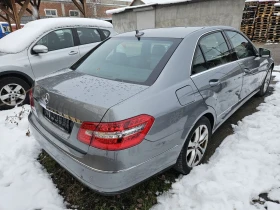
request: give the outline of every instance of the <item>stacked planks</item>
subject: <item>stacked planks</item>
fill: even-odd
[[[253,41],[256,42],[266,42],[268,37],[268,31],[270,23],[271,16],[273,15],[274,11],[274,6],[275,2],[271,1],[267,1],[263,2],[263,1],[258,3],[258,7],[256,16],[255,20],[254,31]]]
[[[251,1],[245,3],[245,7],[243,11],[243,15],[241,25],[241,31],[245,34],[251,39],[253,39],[254,33],[254,28],[255,20],[258,9],[258,1]]]
[[[273,14],[270,18],[270,22],[267,35],[267,41],[270,42],[280,42],[280,3],[275,3],[274,6]]]

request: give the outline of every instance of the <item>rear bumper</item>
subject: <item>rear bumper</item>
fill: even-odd
[[[74,176],[81,182],[98,193],[108,195],[118,194],[127,190],[133,186],[157,173],[174,164],[175,164],[175,161],[167,162],[165,158],[178,152],[178,148],[175,147],[157,156],[142,163],[124,170],[116,171],[104,171],[93,168],[81,162],[76,158],[55,144],[54,144],[52,140],[53,136],[46,132],[42,126],[38,122],[31,112],[29,116],[30,127],[32,132],[36,139],[47,153],[64,168]]]

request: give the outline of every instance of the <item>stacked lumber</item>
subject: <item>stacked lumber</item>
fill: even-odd
[[[267,36],[267,41],[270,42],[280,42],[280,3],[276,3],[274,6],[274,9],[273,14],[270,18],[270,22],[268,31]]]
[[[243,15],[241,25],[241,31],[245,34],[251,39],[253,39],[254,33],[254,29],[255,19],[258,9],[258,1],[251,1],[249,2],[245,2],[245,7],[243,11]]]
[[[258,3],[258,7],[256,16],[255,21],[254,30],[254,34],[253,41],[256,42],[265,42],[267,41],[269,25],[270,25],[270,19],[274,12],[274,6],[275,2],[271,1],[263,2],[263,1]]]

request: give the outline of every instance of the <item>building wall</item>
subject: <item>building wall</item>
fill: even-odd
[[[240,28],[245,0],[209,0],[207,1],[195,2],[191,2],[187,4],[182,5],[158,6],[156,9],[156,19],[155,17],[156,24],[156,28],[178,26],[198,26],[225,25],[234,27],[238,29]]]
[[[69,15],[69,11],[72,10],[77,10],[78,12],[78,9],[74,4],[73,2],[58,2],[60,1],[54,2],[50,2],[43,1],[41,4],[39,11],[40,16],[45,16],[45,9],[56,9],[57,11],[57,16],[60,17],[68,17]],[[94,17],[93,12],[93,4],[89,3],[86,4],[87,13],[88,17]],[[80,17],[84,17],[83,16],[80,11]]]
[[[245,0],[207,0],[203,1],[190,2],[170,5],[159,5],[155,6],[155,18],[148,21],[155,21],[155,27],[158,28],[166,27],[187,26],[201,26],[224,25],[231,26],[239,29],[241,24],[243,9],[245,4]],[[136,12],[132,10],[129,10],[121,13],[113,14],[112,18],[114,27],[117,32],[121,33],[134,30],[137,28],[137,17]]]
[[[137,28],[137,21],[136,12],[128,11],[130,12],[126,12],[115,14],[113,14],[112,19],[113,25],[115,30],[119,33],[121,33],[136,30]]]

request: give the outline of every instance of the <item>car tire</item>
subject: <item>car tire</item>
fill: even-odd
[[[30,86],[30,85],[22,79],[17,77],[6,77],[0,79],[0,110],[4,110],[13,108],[17,105],[21,105],[29,103],[28,90],[29,92]]]
[[[189,134],[184,145],[178,158],[175,167],[176,170],[185,175],[189,173],[192,169],[192,168],[201,163],[204,159],[205,154],[207,149],[207,146],[210,140],[212,135],[212,131],[210,122],[207,117],[202,117],[195,125]],[[207,132],[207,136],[203,137],[206,134],[203,132]]]
[[[268,69],[270,70],[268,71],[264,80],[260,88],[260,91],[258,92],[258,96],[262,96],[261,97],[265,95],[267,93],[269,86],[269,85],[271,81],[272,73],[272,69]]]

